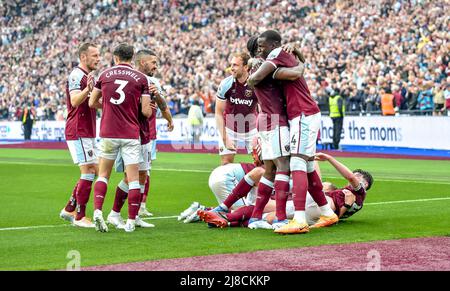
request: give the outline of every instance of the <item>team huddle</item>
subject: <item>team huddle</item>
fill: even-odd
[[[243,226],[253,229],[271,229],[280,234],[307,233],[309,229],[333,225],[343,218],[351,216],[362,208],[366,193],[373,183],[372,175],[360,169],[352,171],[329,155],[315,152],[321,119],[320,109],[312,98],[303,75],[305,59],[296,45],[281,46],[281,36],[277,31],[269,30],[256,37],[250,38],[247,44],[248,53],[236,53],[230,62],[232,75],[221,82],[216,97],[216,123],[220,135],[219,148],[222,164],[210,174],[209,185],[219,204],[216,208],[209,209],[195,202],[178,217],[186,223],[202,220],[216,227]],[[141,218],[152,215],[146,208],[146,201],[149,190],[151,165],[156,153],[156,112],[158,107],[168,123],[169,132],[173,130],[173,122],[160,83],[154,76],[158,67],[158,58],[152,50],[134,51],[134,47],[124,43],[115,47],[113,54],[115,65],[103,71],[96,81],[93,75],[100,61],[99,49],[93,43],[83,43],[79,49],[80,64],[70,73],[67,84],[68,115],[66,125],[66,140],[74,163],[79,166],[81,175],[65,208],[61,210],[60,217],[79,227],[95,228],[101,232],[108,232],[108,224],[131,233],[137,227],[155,227]],[[330,183],[322,182],[318,161],[329,161],[350,184],[340,189]],[[103,205],[113,167],[116,171],[125,173],[117,188],[113,206],[105,222],[103,214]],[[233,163],[238,143],[244,143],[248,153],[253,155],[254,163]],[[86,210],[95,177],[93,222],[86,217]],[[102,109],[98,147],[95,142],[97,109]],[[128,220],[124,221],[119,213],[128,198]]]
[[[66,138],[73,161],[80,167],[81,176],[74,189],[71,197],[65,208],[60,212],[60,217],[71,222],[74,226],[92,228],[102,232],[108,232],[108,227],[104,219],[102,211],[109,180],[114,164],[117,172],[124,172],[124,178],[117,187],[113,208],[107,218],[107,222],[119,229],[131,232],[137,227],[155,227],[142,220],[140,216],[151,216],[146,207],[146,200],[149,189],[151,163],[156,157],[156,111],[158,106],[163,116],[168,122],[168,130],[173,131],[172,117],[163,96],[163,92],[158,80],[153,77],[157,69],[157,56],[152,50],[141,50],[135,53],[133,45],[121,44],[114,49],[114,61],[116,65],[103,71],[96,82],[91,73],[97,69],[100,59],[98,47],[91,43],[84,43],[79,48],[80,65],[71,72],[67,85],[67,94],[69,111],[66,126]],[[93,181],[98,176],[94,188],[94,209],[93,222],[86,217],[86,205],[89,199]],[[100,132],[101,141],[98,146],[99,160],[96,155],[97,149],[95,144],[96,132],[96,109],[102,109]],[[128,198],[128,218],[125,223],[119,212]]]
[[[373,183],[373,178],[369,173],[360,169],[352,171],[329,155],[321,153],[316,154],[316,142],[318,137],[321,117],[320,110],[312,98],[303,75],[305,60],[299,49],[292,45],[281,46],[281,36],[277,31],[269,30],[256,37],[250,38],[247,45],[250,56],[238,53],[231,61],[232,75],[221,83],[217,97],[218,101],[216,113],[217,127],[222,137],[219,151],[222,157],[222,165],[211,174],[210,187],[220,205],[210,210],[196,202],[180,214],[179,219],[185,222],[192,222],[200,219],[212,226],[222,227],[231,226],[246,226],[252,229],[272,229],[277,233],[284,234],[307,233],[309,229],[329,226],[337,223],[339,219],[351,216],[362,208],[366,193]],[[316,161],[329,161],[350,184],[341,189],[329,183],[322,183],[318,165]],[[255,164],[233,164],[236,145],[239,140],[245,143],[248,151],[253,153]],[[247,125],[257,109],[257,120],[255,126]],[[252,107],[250,100],[257,100],[258,107]],[[242,104],[249,104],[246,109],[241,110]],[[249,140],[254,140],[253,144],[249,146]]]

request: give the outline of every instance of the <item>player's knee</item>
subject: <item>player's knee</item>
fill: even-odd
[[[251,179],[255,182],[259,181],[262,176],[263,176],[265,171],[264,168],[260,167],[256,167],[258,168],[255,168],[251,171],[248,174]]]
[[[84,165],[80,167],[81,173],[84,174],[94,175],[98,175],[98,168],[97,164],[87,164],[89,165]]]
[[[270,181],[274,181],[276,174],[276,170],[272,171],[265,171],[264,175],[262,176],[266,179]]]
[[[306,172],[307,170],[307,164],[306,160],[300,157],[294,156],[296,157],[291,157],[290,162],[290,167],[291,171],[302,171]]]

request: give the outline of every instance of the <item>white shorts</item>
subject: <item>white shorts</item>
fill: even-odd
[[[269,131],[260,131],[259,134],[261,141],[262,156],[262,160],[274,160],[280,157],[288,156],[290,155],[289,140],[289,128],[286,126],[276,126],[273,130]]]
[[[149,152],[150,150],[150,155],[151,161],[156,160],[156,155],[157,149],[156,147],[157,141],[156,139],[154,140],[150,140],[149,147],[150,147]]]
[[[97,151],[96,147],[95,138],[80,138],[77,140],[68,140],[67,142],[68,148],[72,157],[74,163],[80,166],[90,164],[97,164],[98,162],[96,151]]]
[[[308,224],[311,225],[315,224],[319,219],[321,214],[319,206],[317,204],[309,193],[307,193],[305,207],[305,213],[306,219]],[[295,209],[294,204],[292,200],[287,201],[286,210],[286,214],[288,219],[292,219],[293,218],[295,213]],[[332,198],[328,196],[326,196],[326,198],[329,204],[332,202]]]
[[[148,144],[141,145],[142,156],[143,160],[139,164],[139,171],[147,171],[151,169],[150,149],[151,145],[150,143],[146,143]],[[125,168],[122,156],[121,151],[120,151],[115,161],[115,168],[116,172],[124,172]]]
[[[137,164],[142,163],[143,159],[140,141],[139,139],[120,139],[106,138],[102,138],[99,145],[100,152],[99,156],[106,159],[111,160],[115,160],[119,154],[122,156],[123,162],[125,166],[133,164]]]
[[[251,154],[253,149],[252,147],[252,143],[253,139],[258,133],[257,129],[256,128],[246,133],[237,133],[232,130],[228,128],[226,128],[226,132],[227,136],[228,139],[234,142],[236,148],[239,148],[239,143],[244,143],[248,154]],[[237,154],[236,153],[236,151],[232,151],[227,149],[224,144],[222,138],[219,134],[219,155]]]
[[[244,176],[245,174],[242,168],[240,164],[228,164],[214,169],[209,178],[209,186],[211,190],[215,196],[217,200],[218,204],[220,204],[228,198],[234,188]],[[233,204],[232,209],[235,209],[242,206],[247,206],[246,199],[242,198]],[[239,168],[235,165],[238,165],[241,169],[242,173],[233,174],[234,171],[239,171]]]
[[[320,112],[315,114],[308,116],[303,115],[295,118],[289,121],[290,127],[290,144],[291,154],[298,154],[305,155],[309,157],[314,156],[316,152],[316,144],[319,131],[321,124],[321,116]]]

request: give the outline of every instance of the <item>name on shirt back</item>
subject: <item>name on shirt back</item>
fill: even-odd
[[[128,70],[115,69],[106,73],[106,78],[109,78],[115,75],[120,75],[129,76],[135,80],[137,83],[140,79],[140,76],[132,71]]]

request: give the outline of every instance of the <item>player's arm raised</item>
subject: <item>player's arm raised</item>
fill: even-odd
[[[360,183],[356,176],[355,176],[353,172],[344,165],[331,156],[323,153],[318,153],[315,155],[315,159],[321,161],[327,161],[336,168],[336,169],[345,179],[349,181],[352,187],[357,188],[358,188]]]
[[[261,82],[265,78],[269,75],[274,72],[276,68],[272,63],[265,61],[258,69],[257,71],[250,75],[247,81],[248,85],[253,88],[255,86]]]

